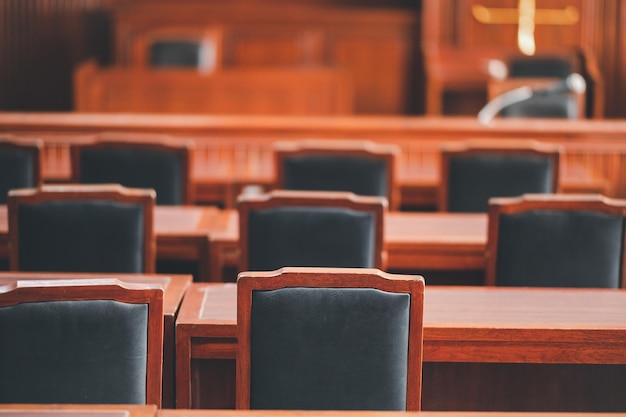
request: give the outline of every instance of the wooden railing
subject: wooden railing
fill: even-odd
[[[319,117],[269,117],[215,116],[83,114],[34,114],[0,113],[0,132],[12,132],[21,136],[44,138],[44,178],[49,181],[66,181],[69,177],[69,146],[73,143],[92,139],[94,134],[105,131],[123,131],[164,133],[196,142],[192,165],[199,202],[231,205],[242,187],[249,184],[268,186],[273,182],[272,144],[279,140],[310,138],[340,138],[367,139],[377,142],[398,144],[402,150],[397,176],[401,190],[403,206],[424,208],[434,206],[438,181],[439,147],[445,142],[479,138],[529,138],[562,144],[564,149],[563,174],[565,189],[569,192],[599,192],[613,197],[626,198],[626,121],[591,121],[499,120],[488,126],[483,126],[468,118],[443,118]]]

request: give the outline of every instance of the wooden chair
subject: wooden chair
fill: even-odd
[[[488,99],[492,102],[504,94],[524,88],[531,93],[530,97],[522,96],[523,100],[505,106],[499,113],[501,117],[522,117],[579,119],[586,117],[586,96],[585,91],[557,91],[551,92],[549,91],[567,83],[564,79],[552,77],[535,78],[517,77],[500,80],[496,79],[490,79],[488,85]],[[545,94],[537,92],[545,89]]]
[[[383,244],[385,214],[388,210],[386,198],[371,196],[357,196],[351,193],[279,190],[275,190],[267,194],[249,195],[241,195],[238,200],[239,222],[240,271],[257,270],[273,270],[285,266],[329,267],[363,267],[385,269],[386,259]]]
[[[597,195],[538,194],[511,198],[494,198],[489,201],[486,281],[487,285],[522,286],[586,287],[624,287],[626,283],[626,274],[623,263],[626,258],[626,201],[610,199]]]
[[[163,338],[163,290],[159,285],[124,283],[115,279],[68,279],[64,280],[16,280],[13,284],[0,287],[0,370],[0,403],[27,403],[154,404],[161,405]]]
[[[423,332],[424,281],[422,277],[387,274],[374,269],[312,268],[285,268],[271,272],[242,272],[237,280],[237,331],[238,335],[236,407],[242,409],[303,409],[401,410],[416,411],[420,409]]]
[[[86,184],[109,183],[118,183],[126,187],[156,189],[156,205],[182,205],[194,203],[193,186],[191,178],[191,159],[193,144],[188,141],[176,141],[171,137],[163,135],[120,133],[108,133],[98,136],[95,142],[72,144],[71,149],[71,169],[73,182]]]
[[[506,141],[490,140],[476,141],[446,144],[441,147],[440,182],[438,193],[438,206],[440,211],[459,212],[487,212],[489,198],[515,196],[527,193],[552,193],[560,191],[559,180],[561,147],[556,145],[532,141]]]
[[[17,188],[31,187],[35,187],[40,185],[42,181],[41,169],[42,165],[42,155],[43,143],[41,140],[29,139],[19,139],[11,135],[2,134],[0,137],[0,204],[6,204],[7,195],[9,190]]]
[[[387,197],[391,211],[400,208],[400,197],[399,188],[395,177],[401,148],[395,145],[379,144],[368,141],[324,140],[304,140],[288,142],[278,142],[274,144],[274,162],[276,182],[275,187],[279,189],[352,192],[358,195],[370,195]]]
[[[554,51],[546,51],[533,56],[527,56],[516,54],[508,56],[503,63],[506,69],[505,77],[492,77],[489,82],[488,91],[490,98],[504,91],[523,85],[529,85],[539,89],[547,83],[568,79],[572,74],[579,74],[585,85],[584,91],[572,92],[561,97],[560,101],[567,104],[572,109],[569,114],[560,116],[572,118],[603,118],[604,98],[602,76],[594,56],[584,47],[578,48],[560,48]],[[511,109],[507,112],[533,111],[529,106],[520,104],[517,109]],[[552,104],[554,110],[558,105]]]
[[[156,247],[153,225],[155,194],[153,190],[141,189],[128,189],[118,185],[73,185],[45,185],[39,188],[13,190],[9,192],[8,205],[10,270],[27,271],[74,272],[109,272],[150,273],[155,272],[155,257]]]

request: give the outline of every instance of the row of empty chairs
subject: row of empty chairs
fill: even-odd
[[[238,339],[237,376],[240,381],[237,399],[237,408],[420,410],[423,330],[424,279],[418,276],[389,275],[374,269],[287,268],[269,273],[251,272],[241,274],[238,283]],[[163,337],[163,289],[157,285],[133,284],[100,276],[89,279],[75,279],[68,273],[66,277],[16,275],[0,278],[5,285],[0,288],[0,346],[2,370],[0,377],[0,403],[161,404]]]
[[[442,147],[438,207],[440,211],[463,212],[486,212],[488,198],[497,196],[505,197],[531,193],[560,192],[559,180],[561,151],[560,146],[530,141],[470,141],[462,144],[449,144]],[[71,181],[77,183],[118,183],[128,187],[156,189],[158,205],[194,204],[191,168],[193,143],[156,135],[103,134],[94,142],[76,144],[71,147]],[[396,175],[400,151],[397,146],[358,141],[312,141],[278,142],[274,145],[275,188],[282,189],[332,191],[349,191],[361,195],[382,196],[387,198],[391,210],[400,209],[400,198]],[[6,190],[12,188],[41,184],[41,144],[34,142],[19,142],[15,139],[0,142],[0,157],[12,161],[3,165],[2,198],[6,198]]]
[[[243,195],[240,200],[240,242],[242,264],[238,284],[237,406],[241,408],[293,409],[367,409],[420,410],[423,325],[424,279],[416,276],[389,275],[378,271],[386,266],[382,240],[388,203],[386,196],[367,196],[325,191],[282,191],[264,195]],[[21,358],[10,365],[20,376],[18,383],[9,378],[2,402],[97,402],[160,403],[159,370],[162,356],[162,292],[142,288],[143,294],[123,292],[120,283],[91,281],[83,284],[73,280],[35,285],[16,284],[0,295],[0,331],[11,336],[0,341],[5,358]],[[624,285],[624,202],[594,197],[569,196],[549,193],[508,200],[502,198],[489,200],[489,258],[492,284],[511,285],[618,287]],[[107,185],[66,185],[12,190],[8,195],[12,265],[18,269],[49,271],[55,268],[62,271],[97,270],[107,272],[129,264],[132,272],[146,271],[154,263],[153,210],[158,191]],[[62,368],[48,367],[50,357],[38,356],[45,364],[31,360],[45,339],[46,352],[64,351],[76,368],[66,367],[63,359],[52,362]],[[536,181],[543,185],[556,185],[552,155]],[[65,351],[68,341],[82,336],[85,343]],[[99,355],[95,361],[93,345],[107,347]],[[317,269],[313,266],[355,267],[351,269]],[[306,266],[310,268],[274,270],[283,266]],[[109,348],[110,341],[120,342],[119,349]],[[81,289],[69,298],[69,287]],[[33,350],[23,350],[21,342],[32,345]],[[83,365],[85,356],[93,369]],[[115,384],[119,377],[129,384]],[[111,317],[117,318],[113,331]]]
[[[622,263],[625,246],[626,202],[595,195],[527,194],[521,197],[491,198],[489,204],[486,259],[486,283],[492,285],[512,285],[598,287],[619,288],[626,284],[625,273]],[[14,190],[9,193],[8,208],[11,268],[15,270],[97,272],[153,272],[155,267],[155,241],[153,229],[154,190],[126,189],[118,185],[66,185]],[[268,194],[242,195],[239,200],[239,232],[240,270],[274,270],[284,266],[354,267],[386,269],[386,250],[383,243],[387,203],[385,197],[363,196],[342,192],[276,190]]]
[[[156,191],[156,204],[173,205],[192,204],[194,200],[190,166],[192,157],[193,143],[186,141],[174,140],[164,135],[151,135],[135,134],[129,135],[109,133],[98,136],[98,140],[92,142],[77,144],[71,148],[71,182],[87,184],[118,184],[133,188],[150,188]],[[12,188],[31,187],[42,184],[42,155],[43,143],[38,140],[26,140],[3,134],[0,138],[0,161],[2,162],[0,176],[0,203],[5,203],[7,191]]]

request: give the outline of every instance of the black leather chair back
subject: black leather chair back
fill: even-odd
[[[360,195],[365,195],[389,197],[387,163],[382,159],[372,159],[344,156],[312,155],[303,156],[294,156],[284,159],[284,189],[299,190],[334,191],[348,191]]]
[[[376,257],[375,235],[376,231],[375,217],[373,213],[334,207],[302,207],[279,207],[250,211],[249,218],[248,270],[267,271],[286,266],[364,267],[369,268],[375,267]]]
[[[199,41],[189,40],[160,40],[152,43],[149,48],[149,66],[156,68],[170,67],[177,68],[199,68],[202,64],[202,45]]]
[[[516,214],[500,214],[498,239],[496,273],[496,285],[514,286],[590,287],[619,288],[623,264],[624,216],[582,211],[535,210]]]
[[[146,404],[146,393],[148,308],[146,304],[132,304],[109,300],[60,301],[30,302],[0,308],[0,403],[41,403]]]
[[[59,200],[34,204],[24,204],[19,206],[19,237],[19,270],[26,271],[93,272],[127,272],[131,273],[144,272],[144,214],[142,205],[100,200],[86,201]]]
[[[515,196],[527,193],[550,193],[555,192],[553,184],[553,168],[551,159],[533,155],[474,154],[452,157],[449,162],[448,183],[448,204],[447,211],[454,212],[486,212],[488,208],[488,200],[492,197],[498,197]]]
[[[517,57],[508,61],[509,77],[539,77],[537,78],[550,77],[565,78],[574,72],[573,63],[564,57],[554,56],[541,56],[537,57]]]
[[[123,147],[95,148],[84,148],[80,150],[80,177],[78,181],[85,184],[108,183],[115,183],[132,188],[150,188],[156,191],[156,204],[161,205],[178,205],[185,204],[186,167],[179,153],[164,150],[125,146]]]
[[[251,340],[251,365],[250,408],[262,409],[405,410],[407,390],[407,360],[411,295],[392,293],[366,288],[285,288],[276,290],[253,292]]]
[[[40,169],[38,160],[39,156],[34,150],[26,147],[8,146],[3,146],[0,142],[0,204],[6,204],[8,191],[12,189],[33,187],[38,185],[38,170]]]

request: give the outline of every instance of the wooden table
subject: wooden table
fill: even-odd
[[[571,413],[563,412],[555,413],[503,412],[492,412],[487,415],[461,411],[453,412],[440,412],[432,411],[412,412],[390,411],[343,411],[325,410],[303,411],[283,410],[279,411],[273,410],[160,410],[156,413],[158,417],[480,417],[478,416],[487,417],[626,417],[626,413],[614,413],[610,414],[606,413],[601,414],[597,413]]]
[[[608,411],[626,411],[626,396],[622,393],[626,382],[626,290],[427,286],[425,295],[424,364],[422,406],[423,410]],[[186,293],[176,323],[176,368],[177,408],[232,408],[234,404],[234,374],[237,345],[236,310],[236,283],[195,283]]]
[[[157,409],[156,405],[120,405],[66,404],[0,404],[0,416],[5,417],[110,417],[156,417]]]
[[[157,248],[157,261],[191,261],[197,263],[198,269],[196,281],[209,281],[209,233],[216,227],[214,224],[220,209],[210,206],[155,206],[154,224]],[[7,209],[6,205],[0,205],[0,258],[9,259],[8,241],[8,228]]]
[[[387,269],[391,271],[421,271],[447,271],[483,271],[485,267],[485,250],[487,238],[487,214],[462,213],[389,212],[385,221],[385,233],[384,242],[388,257]],[[209,263],[211,270],[209,274],[213,281],[228,281],[223,272],[225,266],[236,267],[238,256],[238,214],[236,210],[228,209],[219,212],[213,223],[214,227],[210,236],[210,259]]]
[[[136,274],[96,274],[74,273],[42,273],[20,272],[0,272],[0,286],[17,280],[36,279],[62,279],[75,278],[79,279],[104,277],[109,278],[113,277],[129,283],[149,283],[161,285],[164,289],[164,300],[163,307],[164,313],[163,344],[163,384],[162,407],[174,407],[175,385],[174,381],[175,377],[174,369],[175,357],[175,320],[184,295],[192,282],[192,275]]]

